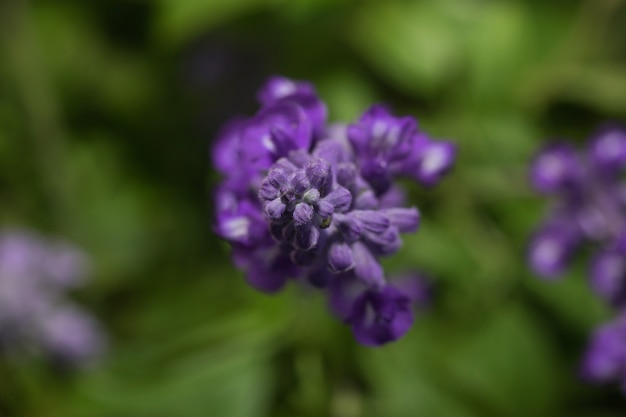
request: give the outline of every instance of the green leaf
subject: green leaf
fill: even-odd
[[[179,45],[202,33],[220,24],[226,23],[231,20],[242,15],[270,6],[281,4],[282,0],[231,0],[227,1],[219,0],[156,0],[158,11],[154,25],[155,36],[165,45]]]
[[[448,16],[435,4],[428,2],[408,2],[386,1],[384,2],[372,2],[360,8],[356,15],[348,33],[349,40],[355,48],[381,75],[392,83],[399,89],[414,94],[434,93],[454,72],[459,62],[459,40],[455,33],[454,20]]]

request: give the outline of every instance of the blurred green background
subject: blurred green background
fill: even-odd
[[[362,0],[4,0],[0,2],[0,225],[21,225],[71,239],[88,251],[96,265],[90,285],[74,295],[105,324],[111,341],[109,353],[95,369],[63,373],[35,359],[0,360],[0,416],[72,417],[77,416],[357,417],[361,416],[460,417],[614,417],[626,415],[626,403],[616,387],[588,387],[579,380],[577,366],[591,328],[612,315],[589,291],[582,259],[561,283],[543,283],[529,272],[523,259],[527,236],[549,205],[527,188],[527,161],[547,137],[564,137],[581,142],[605,119],[626,123],[626,2],[619,0]],[[209,166],[208,149],[218,127],[232,116],[255,111],[254,91],[272,73],[313,81],[328,104],[332,121],[351,121],[373,102],[389,103],[398,114],[416,115],[423,129],[436,137],[454,139],[460,147],[457,167],[438,189],[426,190],[410,185],[411,199],[423,212],[423,226],[387,264],[388,271],[421,270],[431,275],[437,289],[432,309],[420,317],[404,340],[375,350],[357,345],[348,329],[328,314],[322,295],[292,286],[274,297],[252,291],[228,260],[228,248],[211,233],[210,187],[219,179]]]

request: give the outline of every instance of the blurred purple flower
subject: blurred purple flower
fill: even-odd
[[[352,326],[356,339],[364,345],[380,345],[398,339],[407,332],[413,321],[412,304],[424,304],[427,293],[409,282],[405,287],[387,283],[380,261],[381,257],[394,254],[402,245],[400,234],[416,232],[421,217],[417,209],[404,207],[404,194],[393,182],[400,176],[413,178],[427,185],[435,184],[450,168],[455,156],[455,147],[451,143],[433,141],[417,129],[417,122],[411,117],[394,117],[382,106],[372,106],[355,124],[327,126],[325,104],[320,100],[311,84],[274,76],[261,88],[258,97],[262,107],[254,117],[232,121],[222,130],[212,152],[214,166],[225,178],[215,193],[216,233],[232,245],[234,265],[245,271],[249,283],[257,289],[270,293],[280,290],[289,279],[296,279],[327,290],[331,307],[344,321]]]
[[[556,198],[555,208],[536,232],[529,246],[529,263],[538,275],[549,278],[555,277],[563,272],[583,244],[591,244],[598,252],[591,275],[594,287],[602,288],[599,293],[613,303],[621,298],[615,294],[607,294],[608,287],[600,283],[611,279],[605,274],[616,274],[613,268],[607,268],[607,258],[623,253],[623,242],[626,237],[626,201],[624,197],[624,186],[619,175],[626,164],[626,132],[614,127],[601,129],[592,139],[587,151],[578,151],[568,144],[560,143],[547,146],[535,158],[531,168],[531,178],[536,190]]]
[[[583,361],[581,370],[583,378],[591,382],[597,382],[601,383],[613,381],[618,381],[626,393],[626,315],[623,313],[613,320],[613,321],[603,325],[595,331]]]
[[[553,211],[535,233],[530,243],[528,252],[530,267],[543,278],[555,278],[562,274],[584,244],[595,252],[590,263],[589,276],[591,286],[596,293],[619,311],[617,319],[599,328],[594,335],[583,364],[583,374],[589,380],[605,382],[616,379],[626,387],[626,195],[622,176],[626,163],[626,132],[614,125],[598,130],[585,151],[578,151],[573,146],[564,143],[552,144],[543,149],[535,158],[530,173],[532,183],[539,192],[552,196],[557,200]]]
[[[72,304],[65,296],[67,291],[82,284],[89,268],[88,261],[84,253],[66,242],[45,239],[31,232],[19,230],[0,231],[0,344],[11,347],[29,347],[69,364],[80,365],[95,357],[102,352],[105,342],[98,325],[88,314]]]

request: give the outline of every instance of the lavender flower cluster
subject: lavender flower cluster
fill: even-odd
[[[572,261],[574,256],[585,246],[591,246],[594,252],[589,269],[590,283],[595,292],[618,310],[617,319],[599,328],[595,333],[583,364],[583,373],[589,380],[601,382],[613,380],[620,381],[626,390],[626,183],[622,180],[626,166],[626,131],[616,127],[605,127],[595,134],[587,150],[579,151],[565,143],[551,144],[541,151],[534,160],[531,171],[532,182],[538,191],[554,196],[557,202],[553,211],[532,238],[529,250],[529,262],[536,273],[548,279],[558,277]]]
[[[351,325],[355,337],[361,344],[376,346],[398,339],[408,331],[413,321],[412,304],[423,300],[424,289],[414,279],[388,284],[379,260],[396,252],[402,245],[400,233],[412,233],[418,229],[420,214],[415,207],[404,207],[404,193],[395,183],[397,177],[408,177],[426,185],[434,185],[451,168],[455,155],[455,146],[449,142],[432,140],[418,129],[414,117],[395,117],[384,106],[371,106],[355,123],[328,125],[326,107],[309,83],[274,76],[263,86],[257,96],[262,108],[252,117],[234,120],[221,131],[212,152],[214,167],[225,177],[215,192],[216,233],[232,245],[232,255],[235,265],[244,271],[250,285],[269,294],[280,290],[290,278],[327,290],[330,305],[343,321]]]
[[[84,254],[66,242],[47,240],[28,231],[11,230],[0,232],[0,346],[8,350],[31,351],[39,353],[69,365],[81,365],[94,358],[101,352],[104,346],[104,339],[98,325],[91,316],[67,299],[66,292],[82,284],[87,271],[88,263]]]

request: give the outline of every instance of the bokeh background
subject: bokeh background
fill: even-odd
[[[96,367],[72,372],[55,368],[36,357],[0,358],[0,416],[258,417],[262,416],[409,417],[614,417],[626,415],[626,401],[615,386],[589,387],[579,379],[578,364],[591,329],[611,314],[589,291],[582,260],[558,283],[544,283],[529,272],[524,259],[526,239],[549,204],[529,190],[526,171],[529,158],[547,138],[562,137],[582,143],[603,120],[626,122],[626,2],[619,0],[362,0],[3,0],[0,4],[0,225],[24,227],[71,239],[89,253],[94,264],[90,285],[72,295],[101,320],[110,338],[109,352]],[[423,226],[385,266],[390,271],[418,270],[430,275],[436,289],[432,305],[403,340],[378,349],[359,347],[346,327],[328,314],[322,295],[293,286],[273,297],[252,291],[228,260],[229,249],[212,234],[210,188],[219,179],[209,165],[208,150],[219,126],[232,116],[255,112],[254,91],[272,73],[313,81],[329,106],[331,120],[351,121],[373,102],[386,102],[399,114],[416,115],[423,129],[435,137],[455,139],[460,149],[455,170],[437,189],[426,190],[410,184],[411,199],[423,212]]]

